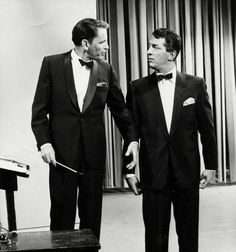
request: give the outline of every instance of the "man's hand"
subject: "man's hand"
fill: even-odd
[[[128,177],[127,176],[126,181],[129,187],[133,192],[136,195],[140,195],[142,192],[142,190],[140,186],[140,183],[136,176],[130,176],[132,177]]]
[[[48,163],[52,163],[55,167],[56,165],[55,152],[51,144],[45,144],[43,145],[42,145],[40,149],[41,149],[41,156],[44,161],[44,162]]]
[[[138,154],[138,142],[131,142],[128,147],[126,152],[125,155],[125,156],[129,157],[128,156],[132,155],[133,159],[132,160],[129,164],[127,164],[126,168],[130,170],[131,169],[132,169],[136,166],[137,162]]]
[[[206,188],[206,187],[210,181],[211,181],[215,174],[215,171],[211,170],[204,170],[201,175],[200,177],[200,181],[199,188],[202,189]]]

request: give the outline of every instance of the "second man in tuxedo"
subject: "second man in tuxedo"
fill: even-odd
[[[131,82],[127,95],[127,103],[134,117],[140,140],[140,169],[141,185],[143,193],[143,215],[145,227],[145,240],[146,252],[168,252],[169,227],[171,210],[171,204],[173,204],[174,214],[179,245],[179,252],[198,252],[199,187],[204,188],[211,179],[217,166],[217,152],[215,134],[211,108],[204,79],[177,71],[175,61],[181,48],[181,39],[175,32],[163,28],[154,31],[149,42],[148,55],[149,66],[155,70],[151,75]],[[135,194],[139,194],[138,181],[131,170],[124,169],[127,181]],[[198,133],[200,133],[205,166],[205,170],[200,175],[200,159],[198,143]]]

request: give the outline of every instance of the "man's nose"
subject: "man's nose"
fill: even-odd
[[[147,51],[148,56],[149,55],[152,54],[151,47],[149,47]]]
[[[109,45],[107,44],[105,44],[104,49],[104,50],[108,51],[106,50],[109,50]]]

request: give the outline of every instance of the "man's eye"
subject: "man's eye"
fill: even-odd
[[[151,48],[156,49],[160,49],[159,46],[150,44],[149,46],[148,44],[148,49]]]

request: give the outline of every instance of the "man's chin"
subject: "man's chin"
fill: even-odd
[[[153,69],[155,69],[155,67],[150,61],[149,63],[149,67]]]
[[[91,60],[102,61],[106,60],[105,59],[105,56],[98,56],[96,57],[91,57]]]
[[[105,55],[100,55],[102,56],[99,56],[97,60],[105,60]]]

